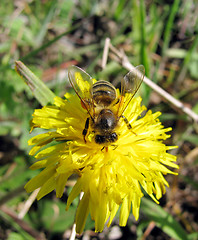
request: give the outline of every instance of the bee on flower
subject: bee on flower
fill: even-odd
[[[118,99],[115,87],[110,83],[106,81],[102,80],[98,81],[93,84],[92,78],[86,73],[80,69],[74,66],[70,68],[69,73],[69,79],[77,95],[80,99],[82,107],[87,110],[88,116],[85,123],[85,127],[82,133],[85,141],[86,142],[85,138],[87,134],[89,129],[89,125],[91,125],[93,134],[94,132],[95,134],[94,138],[96,143],[101,144],[108,152],[108,146],[117,141],[118,139],[118,135],[116,131],[122,120],[126,123],[129,130],[132,128],[126,117],[123,114],[135,94],[139,88],[142,82],[144,75],[144,68],[141,64],[135,70],[128,73],[123,79],[121,83],[121,93]],[[88,89],[80,88],[79,82],[81,78],[88,83]],[[138,77],[137,73],[138,69],[140,72],[142,77]],[[126,97],[126,92],[132,93]]]
[[[136,220],[139,216],[140,201],[143,196],[142,188],[152,199],[158,203],[158,199],[165,193],[168,184],[164,177],[167,173],[176,174],[166,167],[179,168],[175,163],[176,157],[166,151],[175,147],[166,145],[162,142],[171,136],[166,133],[172,128],[164,128],[159,120],[160,112],[153,113],[149,110],[142,116],[147,107],[141,105],[141,97],[134,98],[144,78],[144,67],[140,65],[126,75],[121,82],[121,90],[116,89],[111,83],[101,80],[97,81],[89,76],[86,72],[75,66],[70,67],[68,73],[69,81],[77,94],[65,93],[65,99],[55,97],[53,106],[47,106],[34,111],[32,123],[32,129],[37,127],[51,130],[36,136],[29,140],[29,145],[34,145],[29,154],[34,156],[38,161],[31,166],[32,169],[43,169],[40,173],[28,182],[25,187],[26,191],[30,192],[40,187],[37,199],[41,198],[55,189],[57,198],[62,196],[68,179],[72,174],[77,174],[78,178],[68,198],[66,210],[68,209],[74,199],[83,191],[83,196],[78,206],[75,219],[77,233],[82,233],[89,212],[95,223],[95,231],[102,231],[106,222],[109,227],[121,205],[119,224],[125,226],[131,210]],[[56,144],[43,149],[41,148],[52,142]]]

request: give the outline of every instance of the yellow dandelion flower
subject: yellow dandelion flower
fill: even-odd
[[[122,84],[121,94],[111,84],[104,81],[97,81],[78,68],[72,67],[69,73],[70,80],[78,96],[66,93],[65,98],[55,97],[53,106],[46,106],[41,109],[36,109],[33,114],[32,129],[36,127],[51,130],[31,138],[28,143],[33,146],[30,152],[38,161],[32,165],[30,169],[43,169],[40,173],[28,182],[25,187],[26,191],[30,192],[40,187],[37,197],[38,200],[55,189],[57,197],[61,197],[68,179],[72,174],[77,174],[78,178],[68,198],[66,209],[68,209],[73,200],[82,192],[84,193],[76,211],[76,229],[78,234],[83,231],[88,213],[95,222],[95,231],[99,232],[103,230],[105,222],[109,227],[120,206],[119,225],[125,226],[131,210],[136,220],[139,216],[140,201],[143,196],[142,188],[156,203],[165,191],[168,184],[163,175],[176,174],[166,167],[179,168],[175,163],[176,157],[166,151],[175,147],[166,145],[162,142],[171,136],[167,134],[172,128],[164,128],[159,119],[160,112],[153,113],[149,110],[145,113],[146,107],[141,105],[141,97],[133,98],[141,83],[143,74],[143,67],[141,66],[136,69],[142,71],[142,76],[133,71],[127,74]],[[131,91],[130,88],[129,83],[133,84]],[[48,143],[56,143],[46,147]]]

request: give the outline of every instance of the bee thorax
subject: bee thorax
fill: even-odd
[[[104,109],[99,113],[96,124],[96,128],[97,128],[102,132],[110,131],[110,130],[114,129],[117,123],[117,120],[113,112],[109,109]]]

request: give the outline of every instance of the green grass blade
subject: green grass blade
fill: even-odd
[[[183,67],[188,65],[190,61],[192,58],[193,54],[195,55],[198,44],[198,35],[197,33],[194,39],[193,43],[186,55],[184,59],[183,66]]]
[[[186,55],[183,62],[181,69],[181,71],[178,77],[177,76],[177,81],[180,82],[185,78],[187,71],[188,68],[191,63],[191,67],[192,66],[192,62],[191,62],[193,54],[196,53],[196,49],[198,45],[198,33],[195,37],[195,38],[192,45],[186,54]],[[195,73],[196,71],[197,67],[196,69],[195,67]]]
[[[165,52],[168,48],[172,32],[174,21],[176,14],[177,13],[179,8],[180,0],[175,0],[172,6],[168,20],[168,21],[165,28],[164,37],[164,41],[162,50],[162,54],[164,57],[165,53]]]
[[[35,76],[33,72],[20,61],[16,61],[15,64],[15,69],[29,87],[30,89],[33,93],[35,97],[39,102],[42,106],[43,106],[49,103],[53,104],[55,95],[37,76]]]
[[[55,14],[55,11],[57,7],[57,1],[52,1],[50,5],[51,5],[51,6],[47,15],[41,25],[41,28],[36,38],[36,46],[40,46],[44,40],[44,38],[47,32],[49,23],[53,21],[52,20]]]
[[[141,30],[141,48],[140,50],[141,62],[144,66],[145,68],[145,72],[146,76],[149,76],[149,61],[147,51],[147,47],[146,30],[146,23],[145,18],[146,14],[144,1],[142,0],[140,2],[140,14]]]
[[[160,206],[148,199],[144,198],[142,200],[141,210],[150,220],[154,221],[157,226],[163,230],[163,232],[164,232],[171,237],[176,240],[186,240],[188,239],[188,235],[187,234],[180,224],[167,212]]]
[[[31,52],[29,53],[25,56],[20,59],[23,61],[38,54],[39,53],[43,50],[50,46],[56,42],[64,36],[71,32],[72,31],[78,28],[81,25],[78,23],[76,24],[75,24],[67,30],[59,35],[55,37],[51,40],[43,44],[42,46],[35,49]]]
[[[197,240],[198,238],[198,232],[195,232],[188,235],[188,240]]]
[[[122,17],[122,12],[125,11],[126,11],[126,9],[124,10],[125,1],[118,1],[118,4],[114,14],[114,16],[118,22],[120,17],[121,15]]]

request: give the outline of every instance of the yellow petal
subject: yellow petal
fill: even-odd
[[[86,221],[89,211],[89,193],[85,193],[87,194],[84,194],[82,199],[81,199],[77,209],[75,221],[76,223],[76,232],[79,234],[81,234],[83,231]]]
[[[56,186],[55,175],[52,176],[44,183],[39,192],[37,196],[37,199],[40,200],[41,198],[49,193],[54,190]]]
[[[123,200],[123,201],[120,212],[119,225],[122,226],[126,226],[126,225],[128,218],[131,208],[131,200],[127,197],[126,196]]]
[[[48,181],[48,179],[56,173],[55,166],[48,168],[44,170],[32,179],[26,184],[24,188],[25,188],[27,192],[31,192],[40,187],[47,181]]]
[[[71,173],[68,172],[67,174],[61,174],[57,177],[56,184],[56,197],[61,198],[63,194],[67,180],[71,174]]]

